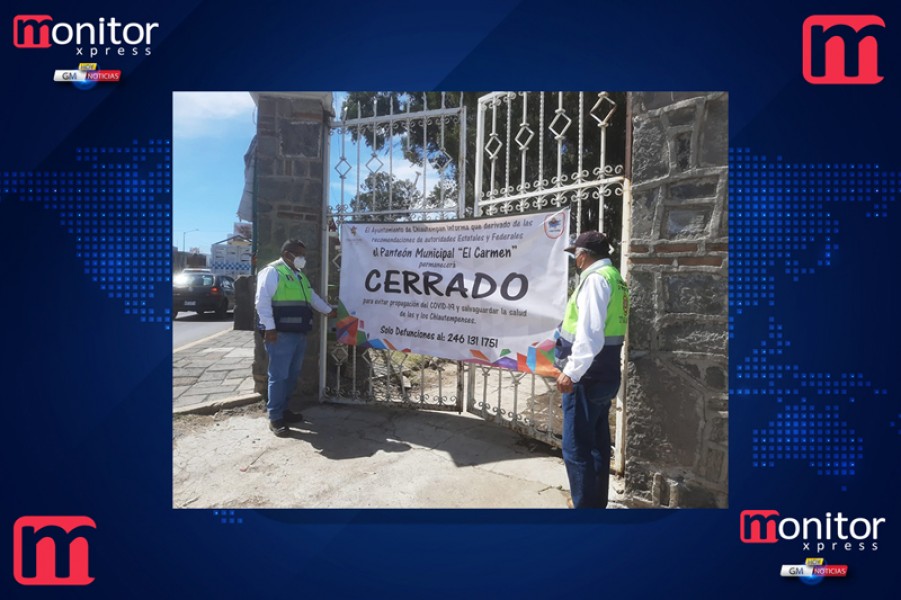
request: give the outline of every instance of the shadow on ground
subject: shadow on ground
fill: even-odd
[[[264,410],[260,404],[209,416],[193,415],[176,417],[173,422],[173,502],[175,507],[262,508],[535,508],[566,507],[566,472],[558,451],[470,415],[383,407],[315,405],[303,409],[307,421],[292,427],[290,437],[278,438],[270,431]]]
[[[526,439],[513,432],[471,416],[455,413],[372,406],[339,406],[312,407],[304,411],[306,418],[304,423],[291,425],[291,438],[307,442],[328,459],[341,460],[372,456],[380,451],[388,453],[405,452],[416,446],[446,452],[457,466],[471,466],[520,459],[536,455],[560,457],[560,452],[552,447]]]

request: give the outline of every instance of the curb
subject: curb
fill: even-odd
[[[222,331],[211,335],[201,339],[184,345],[178,348],[173,349],[173,354],[180,352],[208,341],[236,330],[232,329],[226,329]]]
[[[207,415],[214,414],[221,410],[252,404],[263,399],[262,395],[258,393],[251,394],[210,401],[173,409],[173,416],[197,414],[198,415]]]

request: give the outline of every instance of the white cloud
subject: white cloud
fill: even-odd
[[[337,118],[341,118],[341,108],[343,104],[349,93],[345,91],[344,92],[338,91],[340,92],[333,92],[333,109]]]
[[[420,187],[423,181],[422,176],[423,171],[422,167],[411,163],[401,156],[400,159],[395,155],[392,171],[394,176],[399,179],[414,182]],[[434,176],[434,172],[429,174]]]
[[[396,179],[414,183],[421,192],[423,183],[422,174],[422,167],[410,162],[397,152],[394,157],[393,165],[391,172]],[[347,158],[353,167],[348,173],[344,183],[345,193],[352,197],[356,192],[356,155]],[[340,194],[340,188],[341,180],[334,170],[334,163],[333,161],[329,184],[333,194]],[[370,173],[365,164],[371,157],[367,154],[361,157],[361,183]],[[429,189],[437,183],[438,179],[436,171],[430,169],[428,173],[428,183]],[[379,153],[378,158],[384,163],[379,172],[389,173],[389,162],[387,156]]]
[[[251,124],[255,106],[250,94],[246,92],[174,92],[173,97],[173,129],[174,137],[193,138],[216,136],[221,133],[226,125],[243,121]]]

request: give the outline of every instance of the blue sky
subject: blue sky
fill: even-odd
[[[431,193],[438,181],[438,175],[431,163],[424,173],[422,166],[414,164],[404,158],[401,139],[395,135],[394,145],[391,151],[392,157],[391,172],[398,179],[415,183],[417,189],[425,195]],[[342,146],[341,135],[333,132],[330,142],[330,167],[329,196],[331,205],[336,206],[341,203],[341,179],[335,169],[341,157]],[[357,190],[357,146],[347,134],[344,149],[348,161],[352,166],[344,181],[344,203],[349,204]],[[363,142],[359,148],[361,166],[359,174],[359,179],[364,180],[370,173],[366,166],[372,155],[372,149]],[[389,171],[389,148],[384,148],[377,153],[378,158],[383,164],[379,170],[386,173]],[[347,96],[347,92],[333,92],[337,118],[341,117],[339,110]],[[363,106],[363,113],[367,115],[367,108]],[[452,214],[447,213],[444,219]]]
[[[187,249],[198,247],[202,253],[208,254],[212,244],[232,235],[234,223],[239,221],[236,214],[244,186],[244,156],[255,132],[255,106],[249,92],[176,92],[173,96],[173,138],[174,170],[173,205],[173,242],[180,250],[184,239]],[[330,203],[339,204],[341,180],[333,168],[341,156],[341,137],[333,133],[330,150]],[[403,158],[401,149],[398,143],[393,152],[393,173],[397,178],[421,182],[422,167],[411,164]],[[345,181],[345,201],[349,202],[356,191],[356,146],[348,136],[345,149],[348,159],[354,166]],[[347,92],[334,92],[334,104],[337,111],[346,96]],[[361,148],[361,161],[364,165],[370,158],[371,149],[363,144]],[[427,185],[429,192],[437,180],[435,170],[429,169]],[[386,172],[388,168],[387,148],[378,154]],[[365,166],[360,170],[364,179],[368,172]]]
[[[233,224],[238,221],[236,213],[244,185],[244,155],[255,132],[255,106],[248,92],[176,92],[173,96],[173,151],[174,157],[173,218],[173,243],[181,250],[183,238],[187,243],[187,248],[198,246],[203,253],[209,253],[211,244],[224,239],[233,233]]]

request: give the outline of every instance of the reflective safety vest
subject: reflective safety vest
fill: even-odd
[[[301,272],[296,272],[279,259],[268,265],[275,268],[278,275],[278,285],[275,293],[272,298],[272,307],[276,331],[299,333],[307,333],[312,330],[313,312],[311,304],[311,286],[305,275]]]
[[[572,351],[579,317],[579,312],[577,300],[582,286],[589,277],[598,276],[605,278],[611,292],[608,304],[604,331],[605,341],[604,346],[580,381],[618,381],[620,377],[620,355],[628,324],[629,304],[629,294],[627,286],[618,270],[610,264],[582,274],[579,283],[570,297],[566,307],[563,321],[558,329],[558,337],[555,349],[555,363],[559,370],[563,368]]]

